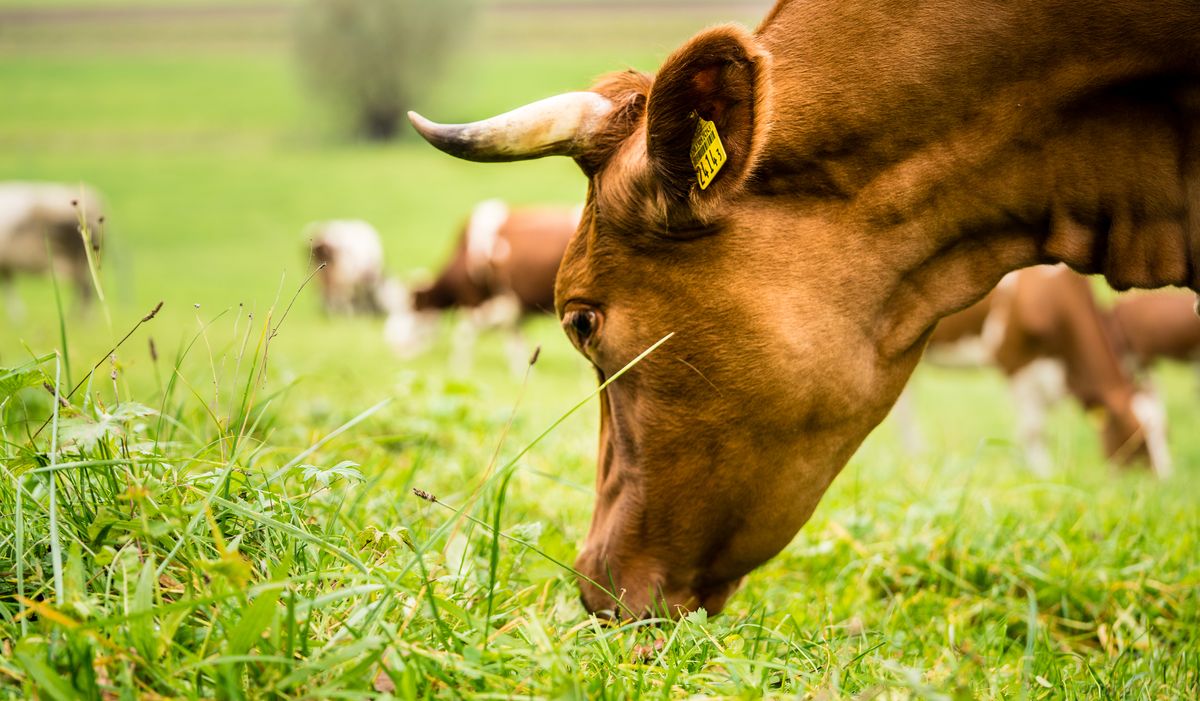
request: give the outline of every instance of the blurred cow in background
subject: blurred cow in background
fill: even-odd
[[[0,285],[6,287],[10,314],[18,317],[21,313],[21,306],[10,286],[15,274],[44,274],[52,271],[56,277],[74,284],[81,302],[90,300],[92,285],[85,242],[80,230],[81,223],[87,224],[93,248],[98,251],[101,243],[102,201],[95,190],[87,186],[52,183],[22,182],[0,182]]]
[[[496,327],[508,330],[508,357],[515,372],[526,365],[526,348],[519,331],[520,320],[528,315],[554,312],[554,287],[557,270],[568,242],[579,224],[580,208],[542,207],[509,208],[503,201],[493,199],[478,203],[464,225],[450,257],[432,283],[409,291],[395,283],[388,283],[382,294],[388,315],[384,336],[391,347],[402,356],[412,356],[428,346],[439,313],[456,308],[462,312],[455,336],[453,364],[462,368],[467,362],[476,337],[483,328]]]
[[[1041,266],[1011,273],[982,301],[943,319],[932,332],[925,358],[936,364],[959,366],[995,365],[1007,376],[1016,407],[1017,435],[1032,469],[1045,475],[1052,463],[1044,435],[1048,409],[1063,397],[1072,396],[1086,409],[1097,409],[1103,416],[1102,436],[1105,453],[1113,463],[1147,462],[1161,478],[1170,473],[1171,464],[1165,438],[1165,408],[1150,387],[1138,385],[1120,361],[1120,347],[1085,278],[1061,266]],[[919,443],[910,407],[911,397],[898,405],[896,413],[905,442],[912,448]],[[1189,293],[1187,312],[1194,317]]]
[[[1113,335],[1126,361],[1135,372],[1144,372],[1158,360],[1163,359],[1196,364],[1200,370],[1200,320],[1194,307],[1197,298],[1190,291],[1174,290],[1169,291],[1134,293],[1120,296],[1113,306],[1109,315]]]
[[[371,314],[381,312],[377,294],[383,284],[383,249],[378,232],[367,222],[359,220],[332,220],[312,223],[306,228],[305,236],[309,243],[309,256],[314,267],[325,265],[316,272],[324,310],[331,314]]]

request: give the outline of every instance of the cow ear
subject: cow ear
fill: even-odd
[[[651,166],[672,203],[709,203],[740,186],[751,171],[766,134],[769,56],[748,31],[738,25],[722,25],[698,34],[665,61],[653,83],[647,105],[647,150]]]

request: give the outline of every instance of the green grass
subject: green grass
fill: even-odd
[[[594,387],[593,374],[547,319],[527,331],[544,349],[527,385],[509,375],[496,337],[483,338],[470,371],[448,367],[449,319],[433,353],[405,363],[383,349],[377,320],[325,320],[307,289],[280,321],[304,276],[300,229],[309,219],[361,215],[382,230],[393,271],[435,267],[471,202],[498,194],[520,202],[575,202],[585,186],[569,161],[487,166],[458,163],[412,141],[381,148],[345,142],[298,88],[286,51],[271,39],[229,51],[219,42],[199,51],[89,45],[58,55],[34,38],[0,50],[0,177],[88,181],[104,191],[112,212],[102,274],[109,307],[80,311],[67,299],[65,348],[50,282],[22,279],[23,318],[0,313],[0,368],[0,397],[0,557],[0,694],[14,698],[359,698],[390,690],[395,697],[816,696],[822,698],[1195,698],[1200,695],[1200,474],[1194,373],[1166,367],[1156,377],[1168,397],[1177,476],[1166,484],[1104,466],[1089,422],[1067,405],[1053,416],[1055,472],[1048,480],[1032,477],[1011,442],[1012,410],[995,375],[922,368],[914,381],[928,450],[906,456],[889,423],[869,438],[788,550],[751,576],[721,616],[604,628],[584,614],[568,570],[590,518],[596,411],[590,402],[480,489],[497,446],[502,467]],[[596,73],[628,64],[652,68],[677,30],[635,52],[601,33],[569,54],[540,46],[505,51],[485,21],[484,40],[458,60],[422,109],[440,119],[468,118],[585,83]],[[99,361],[98,372],[53,419],[56,350],[66,354],[57,385],[65,392]],[[105,353],[161,299],[166,304],[108,359]],[[413,487],[438,495],[437,505],[412,496]]]

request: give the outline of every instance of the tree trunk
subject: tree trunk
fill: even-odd
[[[387,141],[396,137],[400,120],[401,110],[389,109],[364,110],[361,120],[361,127],[362,133],[369,141]]]

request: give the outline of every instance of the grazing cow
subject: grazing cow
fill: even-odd
[[[519,320],[527,314],[550,313],[554,310],[554,281],[563,254],[579,223],[580,208],[532,207],[511,209],[499,200],[488,200],[477,205],[464,225],[451,256],[433,283],[406,295],[398,288],[388,292],[389,317],[384,330],[388,343],[402,355],[411,355],[427,345],[437,314],[452,308],[466,311],[455,335],[455,364],[464,365],[475,337],[481,328],[495,326],[509,330],[509,360],[515,371],[525,366],[528,356],[519,335]]]
[[[54,183],[0,182],[0,285],[10,286],[13,276],[18,273],[41,274],[52,270],[57,277],[70,281],[76,288],[79,298],[85,302],[91,298],[92,282],[84,241],[79,225],[86,220],[94,250],[99,251],[102,234],[102,207],[99,195],[90,187]],[[9,291],[9,306],[15,310],[18,306],[16,299]]]
[[[1186,291],[1163,291],[1123,295],[1114,304],[1109,314],[1112,331],[1126,360],[1136,372],[1143,372],[1158,360],[1163,359],[1200,364],[1200,320],[1194,308],[1195,296]]]
[[[378,231],[368,223],[360,220],[332,220],[312,223],[305,230],[305,237],[309,245],[308,252],[313,267],[325,264],[316,272],[324,310],[331,314],[371,314],[380,312],[376,294],[383,282],[383,250]]]
[[[1170,473],[1170,460],[1165,441],[1165,409],[1150,388],[1137,386],[1122,364],[1115,337],[1096,303],[1088,280],[1061,266],[1042,266],[1009,273],[987,297],[966,309],[941,319],[931,335],[925,357],[934,363],[953,365],[994,364],[1007,376],[1016,406],[1018,440],[1025,450],[1031,468],[1043,475],[1052,463],[1043,435],[1049,406],[1069,394],[1086,409],[1099,409],[1103,416],[1102,437],[1105,453],[1115,463],[1147,462],[1160,477]],[[912,432],[916,424],[899,401],[895,409],[903,431]]]
[[[780,0],[755,32],[731,25],[707,28],[668,57],[655,77],[628,71],[603,78],[589,91],[561,94],[472,125],[441,125],[410,115],[421,135],[447,153],[484,162],[570,155],[589,179],[583,220],[561,264],[555,302],[566,333],[605,379],[671,332],[673,337],[601,392],[597,498],[593,520],[577,563],[586,609],[640,615],[721,608],[744,576],[780,551],[808,519],[828,486],[899,395],[937,320],[982,298],[1009,270],[1060,261],[1083,273],[1102,273],[1115,288],[1200,285],[1200,4],[1193,0],[929,0],[919,3],[870,0]]]

